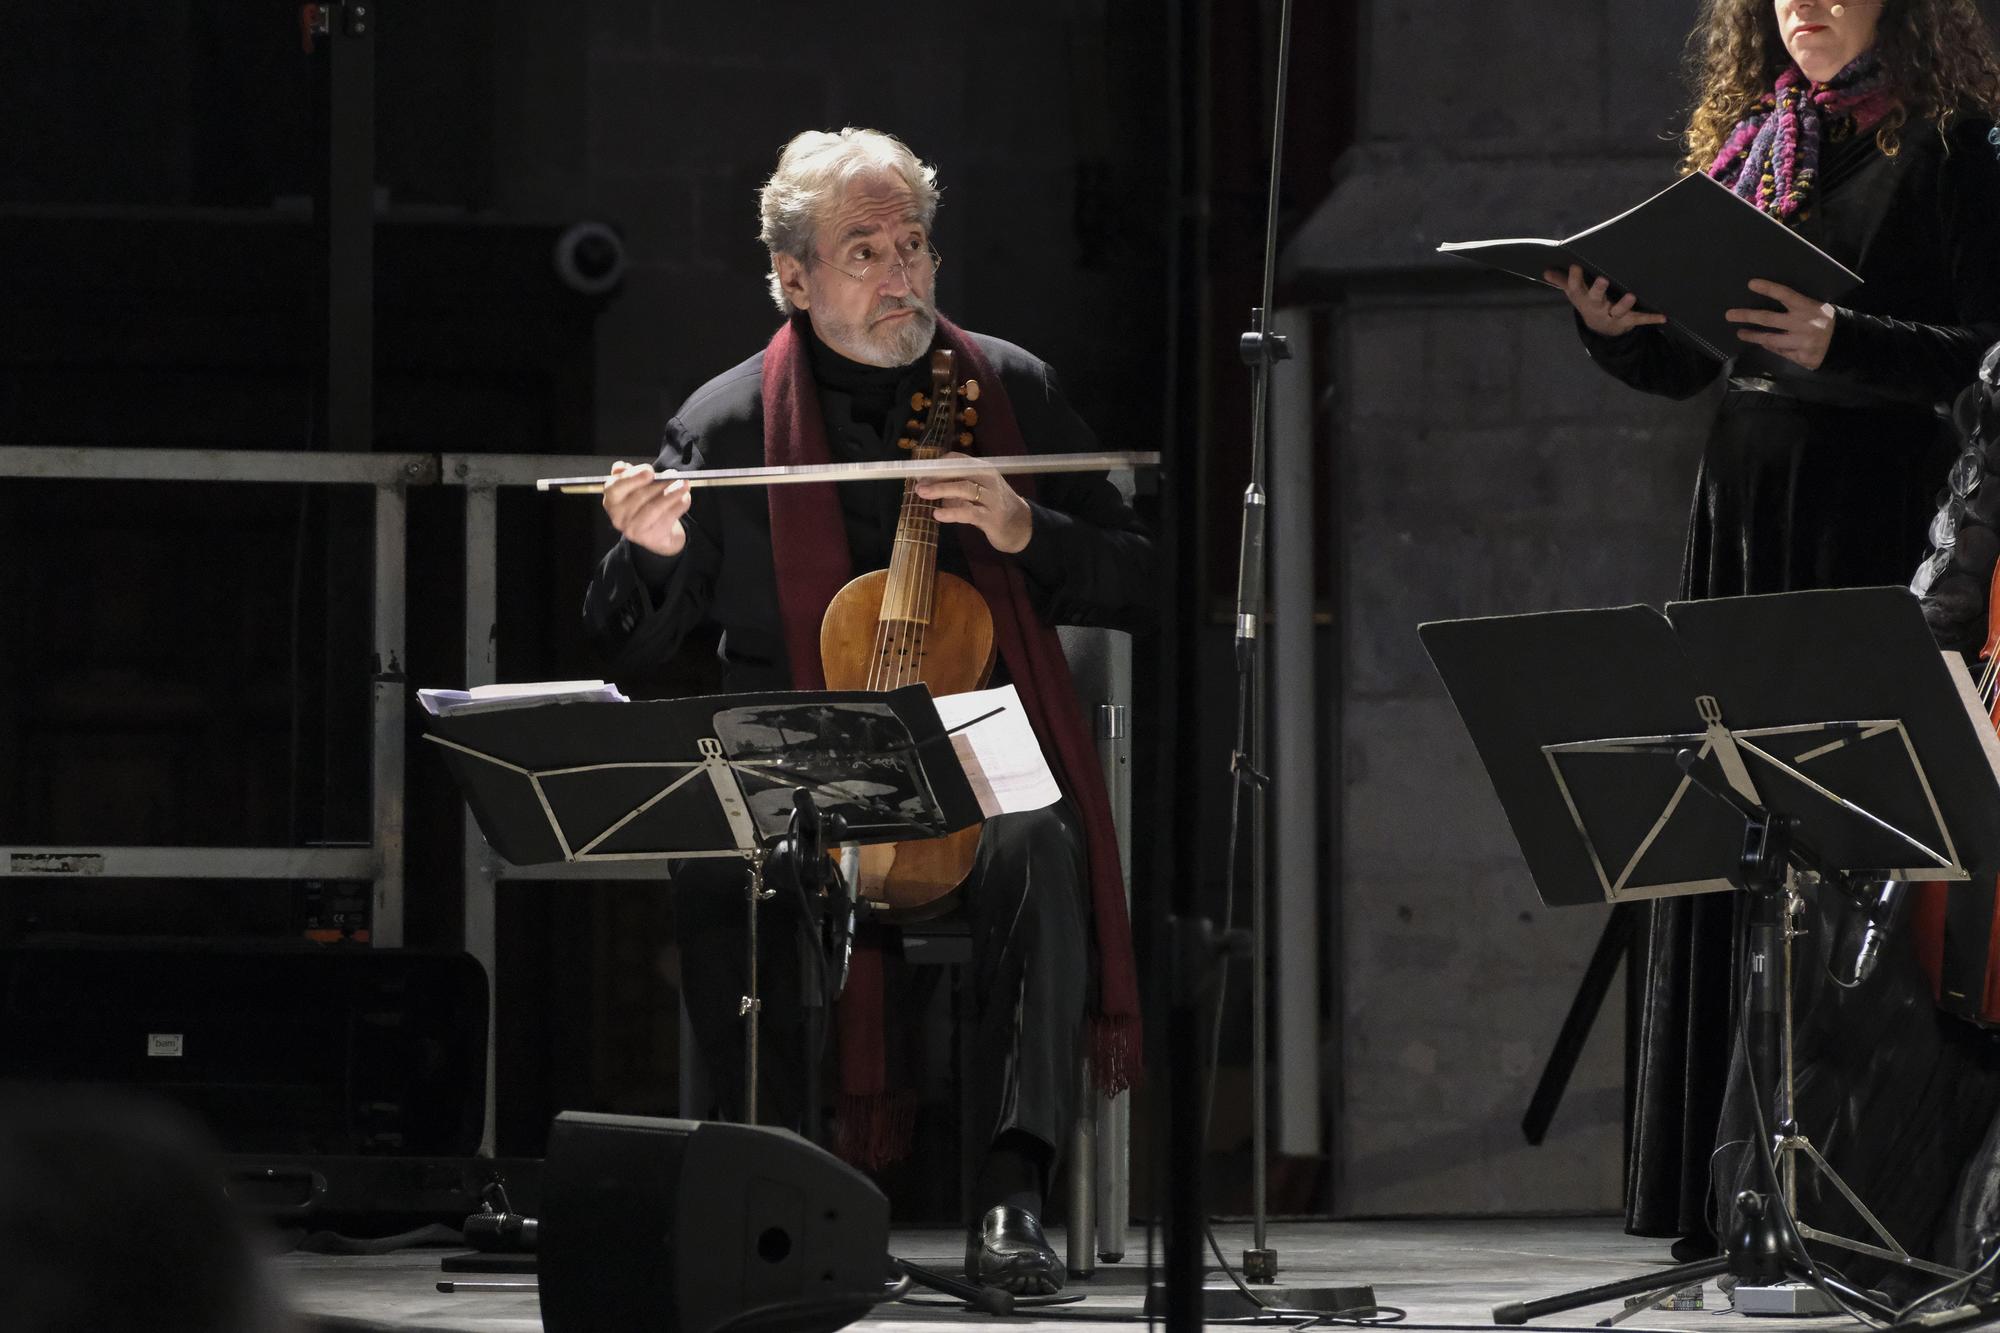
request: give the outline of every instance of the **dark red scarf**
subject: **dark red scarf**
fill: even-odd
[[[1136,1084],[1143,1072],[1138,987],[1116,837],[1098,754],[1055,630],[1037,618],[1021,571],[971,525],[957,525],[975,585],[992,611],[998,650],[1063,791],[1083,826],[1090,883],[1097,994],[1088,1037],[1095,1082],[1108,1094]],[[857,945],[838,1013],[840,1078],[838,1147],[842,1156],[862,1167],[875,1168],[907,1155],[913,1126],[914,1094],[889,1087],[884,1036],[884,971],[880,945]],[[824,689],[818,634],[825,609],[853,574],[839,502],[833,484],[769,487],[774,562],[781,615],[794,688]],[[769,466],[832,462],[805,339],[789,320],[767,346],[762,373],[765,461]],[[940,317],[938,343],[954,352],[960,378],[975,378],[982,388],[975,451],[988,455],[1016,455],[1028,452],[1001,381],[970,338]],[[1032,478],[1014,477],[1015,490],[1032,498]]]

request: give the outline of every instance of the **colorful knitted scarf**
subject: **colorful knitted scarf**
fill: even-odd
[[[1760,209],[1788,224],[1806,217],[1819,171],[1821,143],[1871,131],[1897,104],[1878,54],[1872,49],[1861,54],[1826,83],[1812,83],[1795,63],[1779,74],[1773,91],[1762,96],[1750,113],[1736,124],[1705,173]]]

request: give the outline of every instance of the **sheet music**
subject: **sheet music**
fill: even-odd
[[[566,681],[503,683],[476,686],[469,690],[426,688],[417,690],[419,700],[430,714],[440,716],[471,709],[483,710],[550,701],[591,701],[630,702],[616,686],[600,680],[572,680]]]
[[[953,734],[951,740],[985,817],[1044,808],[1060,800],[1061,792],[1013,685],[946,696],[933,701],[947,731],[981,715],[995,713]]]
[[[1980,701],[1977,687],[1971,678],[1962,656],[1955,651],[1946,651],[1942,654],[1954,684],[1972,722],[1974,731],[1979,738],[1983,752],[1996,780],[2000,782],[2000,736],[1987,709]]]

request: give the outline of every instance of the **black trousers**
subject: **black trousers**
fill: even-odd
[[[962,997],[971,1009],[967,1123],[975,1128],[966,1150],[977,1153],[1010,1130],[1028,1133],[1056,1153],[1066,1140],[1076,1109],[1080,1033],[1088,983],[1086,867],[1080,831],[1065,802],[1042,810],[1000,816],[986,821],[973,867],[954,909],[969,921],[972,961]],[[733,861],[689,861],[677,866],[672,883],[684,996],[702,1059],[713,1076],[726,1114],[741,1118],[745,1063],[740,999],[745,992],[747,914],[744,869]],[[759,908],[759,1119],[799,1128],[809,1060],[806,1013],[817,977],[807,949],[815,948],[800,896],[787,883]],[[823,1032],[831,1021],[823,1012],[816,1017]]]

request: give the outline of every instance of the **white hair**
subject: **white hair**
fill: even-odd
[[[772,299],[782,312],[792,309],[776,271],[775,258],[782,253],[806,263],[815,243],[817,226],[831,204],[854,178],[886,172],[899,177],[916,200],[920,220],[928,232],[935,215],[939,195],[934,168],[920,161],[909,148],[891,134],[848,126],[837,133],[811,130],[797,135],[782,150],[777,167],[760,191],[760,237],[775,261],[768,278]]]

